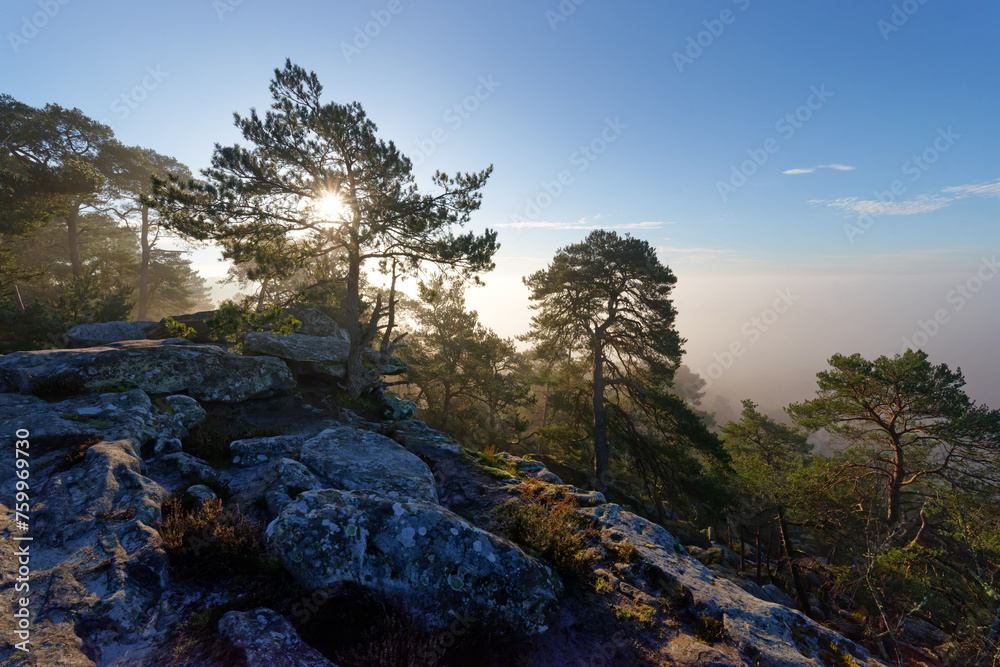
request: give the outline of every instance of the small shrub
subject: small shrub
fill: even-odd
[[[94,514],[96,518],[108,521],[127,521],[132,519],[136,514],[136,509],[133,505],[119,510],[107,512],[101,511]]]
[[[84,458],[88,449],[95,444],[102,442],[99,437],[92,435],[77,434],[74,436],[67,436],[68,444],[70,448],[58,462],[53,470],[53,473],[65,472],[75,465],[81,462]]]
[[[491,445],[481,451],[463,448],[462,452],[468,459],[478,464],[485,469],[488,474],[495,477],[499,477],[495,471],[500,471],[504,473],[503,478],[507,478],[511,476],[516,476],[516,466],[498,457],[495,451],[495,447]]]
[[[613,588],[610,583],[606,580],[600,577],[595,580],[595,592],[601,595],[607,595],[613,592]]]
[[[381,667],[434,667],[439,664],[444,650],[437,645],[435,638],[420,630],[410,617],[396,615],[386,615],[378,624],[373,626],[361,642],[344,651],[336,652],[336,663],[345,667],[360,667],[377,664]]]
[[[622,563],[629,564],[633,563],[636,559],[638,554],[636,547],[628,542],[623,542],[612,546],[608,548],[613,551],[618,561]]]
[[[210,337],[214,340],[225,343],[235,344],[234,350],[239,351],[242,347],[242,343],[248,333],[254,331],[267,331],[280,335],[290,335],[302,326],[301,322],[290,315],[283,318],[281,308],[277,306],[260,311],[254,311],[247,307],[230,301],[225,301],[219,306],[214,317],[206,321]]]
[[[656,611],[651,606],[639,603],[628,603],[614,608],[614,613],[617,618],[630,624],[637,629],[648,629],[654,627],[656,620]]]
[[[244,574],[266,569],[269,562],[261,524],[242,513],[238,507],[224,511],[220,499],[206,500],[198,510],[190,509],[189,504],[184,497],[172,496],[163,502],[162,513],[163,517],[158,528],[173,567],[181,578],[205,578],[225,574]]]
[[[561,575],[569,579],[590,579],[592,559],[589,548],[598,536],[585,518],[578,514],[574,502],[560,490],[554,493],[547,493],[546,485],[533,479],[514,488],[521,491],[521,498],[496,506],[491,514],[508,538],[530,548],[552,563]]]
[[[722,620],[706,613],[700,615],[696,615],[692,625],[695,639],[707,644],[716,644],[722,642],[724,637],[724,625]]]
[[[164,325],[169,336],[173,338],[179,338],[192,339],[196,338],[198,334],[196,330],[182,322],[178,322],[172,316],[165,319]]]

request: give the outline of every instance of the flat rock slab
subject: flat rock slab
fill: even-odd
[[[334,489],[365,491],[403,501],[422,501],[437,504],[438,497],[430,469],[422,460],[391,439],[373,432],[357,430],[347,426],[338,425],[323,431],[302,445],[300,461],[319,476],[325,478]]]
[[[427,630],[441,631],[461,615],[475,619],[474,624],[484,627],[495,625],[536,633],[545,631],[546,615],[554,609],[563,587],[557,575],[548,566],[505,539],[482,530],[440,506],[422,502],[406,503],[362,493],[324,489],[303,492],[283,510],[269,528],[270,539],[286,568],[303,585],[312,591],[350,582],[383,595],[407,607]]]
[[[274,356],[283,359],[304,362],[346,362],[350,347],[350,343],[339,337],[326,337],[298,334],[282,335],[266,332],[250,332],[246,337],[243,350],[245,354]]]
[[[61,337],[63,342],[68,348],[83,348],[103,345],[116,342],[148,339],[148,333],[158,326],[158,322],[150,321],[139,321],[133,322],[117,321],[112,322],[81,324],[74,327]]]
[[[84,349],[18,352],[0,357],[0,388],[38,395],[67,395],[107,389],[137,388],[149,393],[182,393],[200,401],[240,402],[273,389],[289,389],[295,386],[292,376],[284,361],[268,357],[249,357],[228,353],[215,346],[153,340],[123,342]]]
[[[248,667],[336,667],[336,665],[324,657],[318,651],[302,641],[292,625],[282,616],[267,608],[258,608],[247,612],[231,611],[224,615],[218,624],[219,633],[230,649],[230,657],[235,658]]]

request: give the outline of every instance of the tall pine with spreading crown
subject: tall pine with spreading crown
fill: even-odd
[[[250,279],[287,276],[318,258],[337,253],[346,257],[346,317],[351,344],[347,367],[347,391],[357,397],[371,380],[362,363],[362,353],[377,336],[382,319],[392,320],[391,306],[377,301],[368,321],[362,324],[359,290],[364,264],[373,261],[413,270],[424,261],[471,276],[493,268],[492,256],[498,249],[495,232],[454,234],[481,205],[481,191],[493,168],[476,173],[435,174],[432,182],[442,190],[426,195],[414,183],[411,161],[392,144],[376,137],[377,128],[357,102],[345,105],[320,102],[322,88],[316,75],[288,62],[276,71],[270,86],[273,102],[263,118],[253,109],[247,117],[235,114],[235,122],[247,144],[215,148],[210,169],[203,170],[204,181],[155,180],[149,202],[162,213],[165,225],[189,237],[220,242],[226,258],[251,266]]]

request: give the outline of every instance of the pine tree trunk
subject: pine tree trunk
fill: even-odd
[[[891,527],[895,527],[902,519],[901,505],[902,487],[905,476],[905,471],[902,445],[897,434],[890,433],[894,455],[893,467],[887,492],[887,502],[888,506],[887,515],[887,521]]]
[[[348,252],[347,303],[347,328],[350,340],[350,345],[347,363],[347,376],[346,381],[348,394],[355,398],[359,397],[367,384],[367,380],[363,365],[363,346],[362,333],[359,320],[360,300],[359,292],[360,280],[360,257],[358,251],[352,248]]]
[[[142,218],[140,236],[141,257],[140,262],[140,276],[136,317],[137,322],[146,320],[149,301],[149,291],[151,248],[149,241],[149,206],[142,206],[141,211]]]
[[[73,276],[79,278],[83,276],[83,271],[79,245],[79,231],[78,227],[80,204],[75,202],[71,207],[66,217],[66,221],[68,229],[69,255]]]
[[[759,518],[755,534],[756,567],[756,583],[760,584],[761,578],[761,572],[762,568],[761,557],[760,531]]]
[[[805,587],[800,570],[794,556],[795,552],[788,529],[787,522],[785,517],[784,508],[779,508],[778,513],[778,523],[782,542],[788,561],[793,580],[793,584],[799,601],[799,609],[808,616],[810,613],[810,607]]]
[[[606,491],[608,483],[608,468],[610,455],[607,437],[607,415],[604,400],[605,382],[603,372],[603,342],[598,338],[594,354],[593,389],[594,433],[595,467],[594,488],[601,493]]]
[[[390,353],[389,347],[392,341],[392,334],[395,324],[396,289],[397,277],[397,264],[394,258],[392,265],[391,280],[389,296],[387,324],[380,345],[380,360],[384,367]]]
[[[741,523],[739,526],[740,550],[740,573],[745,572],[745,542],[744,529]]]

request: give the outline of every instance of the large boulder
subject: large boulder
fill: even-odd
[[[323,431],[306,442],[301,449],[300,461],[319,476],[325,478],[334,489],[366,491],[400,500],[437,503],[438,499],[432,474],[426,464],[419,458],[394,441],[382,435],[338,425]]]
[[[302,334],[280,335],[268,332],[251,332],[246,337],[243,348],[244,355],[264,355],[279,358],[286,361],[297,374],[334,380],[340,380],[346,377],[346,365],[350,346],[349,342],[339,337],[322,337]]]
[[[349,344],[349,334],[335,320],[316,308],[294,307],[284,309],[282,315],[290,315],[301,323],[296,333],[312,336],[337,338]]]
[[[439,506],[424,502],[407,503],[367,493],[324,489],[303,492],[285,508],[268,529],[272,543],[286,567],[301,584],[312,591],[349,583],[385,596],[408,609],[425,629],[437,631],[447,628],[459,613],[472,617],[485,627],[497,625],[537,633],[545,631],[547,614],[553,610],[562,591],[562,583],[547,565],[528,555],[511,542],[476,527],[459,516]]]
[[[150,393],[172,394],[181,393],[200,401],[239,402],[275,389],[289,389],[295,386],[292,376],[284,361],[267,357],[246,357],[225,352],[216,346],[193,344],[170,339],[161,341],[131,341],[75,350],[54,350],[19,352],[0,357],[0,387],[38,395],[54,396],[110,389],[138,388]]]
[[[98,346],[116,342],[136,340],[142,340],[148,338],[148,333],[158,326],[158,322],[148,321],[127,322],[122,321],[81,324],[74,327],[62,336],[63,344],[70,348],[81,348]]]
[[[228,445],[233,456],[233,465],[242,468],[255,466],[286,457],[297,458],[300,452],[304,440],[303,436],[267,436],[233,441]]]
[[[247,612],[231,611],[224,615],[218,624],[219,634],[229,649],[229,658],[235,658],[238,663],[247,667],[336,667],[336,665],[321,655],[318,651],[302,641],[295,629],[284,617],[269,609],[261,607]]]

